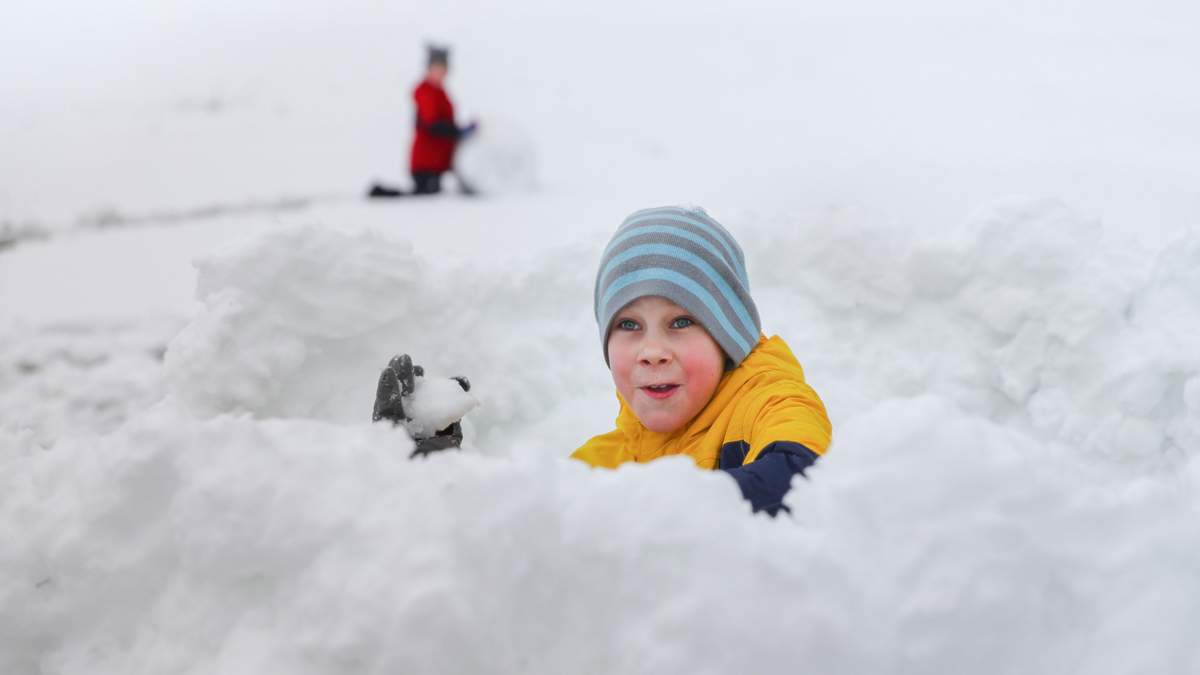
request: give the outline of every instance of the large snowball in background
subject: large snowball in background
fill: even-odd
[[[489,118],[480,121],[477,132],[460,144],[455,157],[455,168],[460,177],[473,189],[484,194],[496,194],[529,190],[534,186],[536,177],[536,149],[531,137],[518,125],[508,120]]]

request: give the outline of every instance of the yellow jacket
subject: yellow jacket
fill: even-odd
[[[760,336],[758,343],[738,367],[724,374],[711,400],[691,421],[671,433],[661,434],[646,429],[618,392],[621,406],[614,431],[594,437],[573,453],[572,457],[582,460],[595,467],[614,468],[625,462],[647,462],[666,455],[690,455],[699,467],[709,469],[738,469],[770,453],[790,454],[765,476],[755,476],[749,479],[756,484],[782,481],[782,492],[772,498],[776,509],[795,472],[800,472],[828,448],[831,436],[831,425],[823,404],[813,389],[806,383],[801,365],[781,338]],[[746,477],[735,471],[735,477],[756,508],[771,508],[771,502],[760,506],[747,490]],[[762,462],[759,471],[768,469],[768,463]],[[798,455],[806,455],[807,459],[797,460]]]

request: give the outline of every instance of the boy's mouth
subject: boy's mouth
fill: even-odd
[[[640,388],[649,397],[653,399],[665,399],[671,396],[678,388],[679,384],[664,384],[660,385],[651,385]]]

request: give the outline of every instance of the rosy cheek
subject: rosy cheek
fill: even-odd
[[[613,380],[616,387],[627,400],[631,393],[629,384],[631,367],[629,360],[628,350],[622,349],[620,345],[610,342],[609,349],[609,363]]]
[[[713,350],[707,345],[696,345],[688,349],[685,358],[689,376],[699,388],[707,388],[718,381],[723,370],[723,361],[713,354]]]
[[[697,376],[701,376],[705,374],[710,370],[706,352],[700,347],[692,347],[686,353],[683,359],[689,372]]]

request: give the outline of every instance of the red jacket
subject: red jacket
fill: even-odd
[[[442,87],[424,81],[414,90],[413,97],[416,103],[416,131],[411,154],[411,172],[416,173],[441,173],[451,170],[453,157],[458,135],[453,106]]]

